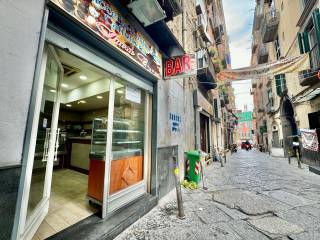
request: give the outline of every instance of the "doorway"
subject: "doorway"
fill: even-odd
[[[202,151],[208,153],[209,153],[209,118],[203,114],[200,113],[200,146]]]
[[[91,145],[92,122],[96,119],[108,116],[108,103],[109,97],[110,75],[104,71],[60,49],[47,44],[46,49],[48,56],[46,63],[40,111],[36,145],[31,180],[27,216],[27,223],[37,211],[46,213],[39,227],[32,238],[39,239],[44,239],[70,226],[99,211],[99,206],[90,204],[87,198],[88,190],[88,180]],[[45,210],[39,203],[45,196],[48,200],[49,206]],[[46,167],[49,162],[53,165],[49,168]],[[46,176],[48,185],[44,185]],[[43,192],[47,192],[46,197]]]
[[[291,151],[294,137],[292,136],[296,136],[298,133],[297,125],[295,119],[293,106],[290,100],[287,96],[284,96],[282,103],[281,110],[281,118],[282,124],[283,138],[285,155],[288,156],[288,154],[293,155],[293,151]]]

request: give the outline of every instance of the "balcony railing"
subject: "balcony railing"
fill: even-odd
[[[317,1],[318,0],[306,0],[305,2],[303,11],[298,21],[297,25],[298,27],[302,27],[302,26],[306,21],[310,13]]]
[[[166,13],[166,17],[167,16],[165,20],[168,21],[172,20],[173,18],[181,14],[182,13],[182,9],[181,0],[158,0],[159,3]]]
[[[274,109],[273,103],[269,102],[266,106],[266,112],[269,113],[274,113],[275,111],[275,107]]]
[[[204,1],[202,0],[196,0],[196,14],[198,15],[203,14],[204,10],[205,10],[204,7],[205,9]]]
[[[255,11],[253,26],[253,31],[256,31],[260,29],[263,18],[263,6],[257,5]]]
[[[197,28],[204,42],[210,42],[209,35],[208,37],[207,30],[207,22],[203,15],[204,14],[200,14],[198,15],[197,16]]]
[[[268,61],[269,56],[267,47],[263,44],[262,46],[261,44],[259,49],[258,56],[258,64],[267,63]]]
[[[320,57],[319,46],[317,43],[311,50],[309,53],[310,67],[310,69],[303,71],[299,72],[299,81],[301,86],[310,86],[314,85],[320,81],[318,77],[318,72],[320,69]]]
[[[274,41],[276,38],[279,24],[280,20],[280,14],[278,10],[272,10],[266,14],[265,15],[262,26],[262,32],[261,30],[263,43],[266,43]]]
[[[197,56],[198,66],[197,75],[198,81],[202,84],[204,88],[209,89],[213,89],[216,87],[215,80],[215,73],[213,64],[211,59],[206,49],[202,49],[197,52]]]

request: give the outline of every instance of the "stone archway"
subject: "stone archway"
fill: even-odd
[[[293,105],[289,97],[287,95],[282,98],[281,108],[280,109],[282,126],[283,138],[283,142],[284,152],[287,157],[288,155],[288,150],[292,148],[292,146],[293,138],[288,138],[288,136],[298,135],[298,130],[295,118],[295,115]]]

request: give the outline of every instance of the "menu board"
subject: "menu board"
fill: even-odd
[[[88,28],[118,50],[134,61],[149,72],[158,78],[162,78],[162,57],[158,50],[138,31],[129,23],[127,19],[123,17],[117,9],[113,6],[109,0],[51,0],[54,4],[77,20]]]

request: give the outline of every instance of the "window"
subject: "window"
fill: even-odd
[[[269,106],[272,107],[274,106],[274,102],[272,94],[272,90],[270,87],[267,91],[268,95],[268,98]]]
[[[310,0],[303,0],[304,4],[304,6],[307,6]]]
[[[219,113],[218,104],[218,100],[216,99],[214,99],[214,106],[215,118],[219,118]]]
[[[203,68],[205,67],[205,61],[204,56],[205,58],[204,51],[202,48],[201,50],[197,52],[197,60],[199,62],[197,62],[199,70],[201,68]]]
[[[277,35],[275,42],[274,41],[275,46],[276,54],[278,60],[280,60],[281,56],[281,52],[280,47],[279,37]]]
[[[281,96],[287,88],[286,85],[286,81],[285,74],[278,74],[280,75],[275,75],[276,87],[276,92],[278,96]]]

